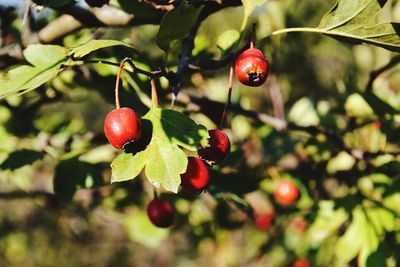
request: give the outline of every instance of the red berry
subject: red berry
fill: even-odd
[[[272,210],[272,212],[266,212],[258,214],[256,214],[256,222],[255,220],[256,226],[257,228],[262,231],[267,231],[271,228],[274,217],[275,219],[275,214]]]
[[[310,264],[308,260],[304,258],[299,258],[298,260],[297,258],[293,264],[293,267],[310,267]]]
[[[202,191],[207,186],[210,181],[209,173],[207,167],[204,162],[200,159],[195,157],[188,157],[188,163],[187,168],[185,173],[181,174],[181,185],[183,189],[188,191],[197,193]]]
[[[373,126],[378,129],[380,129],[382,127],[382,123],[378,120],[373,122]]]
[[[274,193],[275,201],[284,206],[287,206],[293,204],[298,198],[300,194],[299,190],[296,184],[293,182],[289,180],[280,180],[276,186]]]
[[[100,7],[104,5],[109,3],[109,0],[85,0],[87,4],[91,7]]]
[[[269,70],[269,63],[265,58],[263,53],[259,50],[255,48],[251,48],[246,50],[237,57],[235,61],[235,74],[237,78],[242,84],[250,86],[255,87],[259,86],[263,84],[267,78]]]
[[[295,217],[291,222],[291,226],[293,227],[293,231],[294,230],[301,233],[305,231],[308,226],[308,222],[302,217]]]
[[[107,138],[111,145],[118,149],[122,149],[127,143],[132,142],[140,138],[141,132],[141,123],[140,119],[132,109],[124,107],[111,111],[107,116],[104,123],[104,131]]]
[[[147,210],[148,216],[150,220],[155,226],[163,228],[166,228],[172,225],[174,221],[174,209],[170,202],[166,200],[158,199],[153,199],[149,204],[147,208]]]
[[[212,165],[213,164],[218,164],[222,162],[226,157],[230,151],[230,141],[227,135],[223,131],[218,129],[210,130],[208,132],[210,136],[209,140],[209,146],[205,148],[201,148],[198,152],[199,156],[208,163]]]

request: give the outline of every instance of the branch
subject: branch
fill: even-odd
[[[49,192],[43,191],[32,191],[28,192],[22,191],[13,191],[11,192],[0,192],[0,199],[13,199],[30,198],[43,197],[50,198],[54,198],[55,196],[54,194]]]
[[[400,55],[397,55],[392,58],[391,59],[387,64],[380,68],[376,70],[371,72],[370,75],[368,82],[365,89],[366,92],[371,92],[372,90],[373,84],[376,79],[379,75],[393,67],[399,63],[400,63]]]
[[[160,11],[158,16],[150,18],[141,18],[128,14],[121,10],[113,7],[108,6],[93,11],[93,13],[86,9],[80,7],[76,8],[67,7],[57,10],[65,14],[56,19],[40,30],[38,34],[39,40],[43,43],[51,43],[85,27],[122,27],[149,24],[159,24],[164,13]]]
[[[243,115],[253,119],[258,122],[266,124],[274,128],[278,131],[288,130],[305,132],[313,136],[320,134],[324,135],[340,149],[348,153],[358,160],[362,160],[374,158],[378,156],[388,154],[396,156],[400,155],[400,151],[382,151],[372,152],[364,151],[360,149],[352,148],[346,145],[340,134],[329,129],[326,129],[320,126],[301,126],[291,122],[287,122],[286,120],[263,113],[245,109],[238,105],[230,105],[230,111]],[[225,104],[221,102],[208,99],[204,97],[198,97],[181,92],[177,99],[177,102],[187,105],[191,103],[197,104],[202,112],[207,111],[222,110]]]

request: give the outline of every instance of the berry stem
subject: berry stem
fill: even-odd
[[[230,68],[230,73],[228,85],[228,92],[227,101],[224,107],[223,113],[222,114],[220,123],[219,128],[220,129],[222,129],[226,118],[227,112],[228,109],[231,103],[231,99],[233,83],[233,74],[234,70],[232,65]]]
[[[119,66],[119,68],[116,81],[115,90],[115,97],[116,109],[119,109],[120,107],[119,94],[120,82],[122,71],[124,67],[124,65],[127,61],[131,61],[131,59],[129,58],[124,58],[121,62]]]
[[[153,192],[154,194],[154,199],[158,199],[158,194],[156,189],[154,188]]]
[[[253,49],[254,48],[254,44],[256,37],[256,23],[253,23],[251,28],[250,43],[250,49]]]
[[[159,103],[158,99],[157,90],[155,82],[153,78],[151,78],[150,80],[151,88],[151,92],[153,105],[156,109],[157,108],[159,107]]]

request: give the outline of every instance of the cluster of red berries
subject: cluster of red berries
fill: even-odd
[[[181,186],[184,191],[195,193],[199,193],[203,191],[210,182],[208,167],[222,162],[227,156],[230,151],[230,141],[226,133],[219,129],[208,130],[209,135],[208,146],[198,150],[199,158],[195,157],[188,157],[188,163],[185,173],[181,174]],[[125,107],[120,109],[117,105],[118,108],[110,112],[107,116],[104,123],[104,131],[107,138],[111,145],[118,149],[124,149],[127,144],[137,141],[141,137],[142,125],[140,117],[132,109]],[[235,62],[235,72],[236,76],[241,83],[250,86],[259,86],[263,84],[268,76],[269,64],[260,50],[253,48],[249,48],[238,56]],[[148,215],[153,224],[159,227],[168,227],[173,224],[174,216],[174,209],[169,201],[155,198],[149,203],[147,211]],[[283,180],[277,185],[274,195],[276,202],[282,205],[290,205],[294,203],[299,196],[299,191],[296,185],[292,181]],[[271,226],[274,215],[269,214],[258,216],[256,224],[259,228],[265,230]]]
[[[226,157],[230,150],[230,141],[227,135],[221,130],[217,129],[209,130],[209,138],[208,146],[198,151],[200,158],[194,157],[188,157],[188,162],[186,171],[181,176],[181,186],[184,191],[199,193],[203,191],[210,182],[210,178],[207,164],[210,165],[221,163]],[[128,144],[138,140],[141,136],[141,119],[132,109],[125,107],[123,108],[118,108],[110,112],[106,117],[104,124],[104,131],[107,138],[111,145],[118,149],[123,149]],[[159,227],[168,227],[173,224],[174,210],[171,204],[166,200],[155,198],[148,204],[148,215],[153,224]]]

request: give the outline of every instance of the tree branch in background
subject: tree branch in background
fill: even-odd
[[[313,136],[320,134],[324,135],[340,149],[347,152],[355,158],[359,160],[374,158],[381,155],[388,154],[397,156],[400,155],[400,151],[385,151],[369,152],[354,148],[348,147],[345,143],[340,134],[328,129],[326,129],[320,126],[301,126],[291,122],[288,122],[284,119],[279,118],[263,113],[245,109],[238,105],[231,105],[229,110],[235,113],[243,115],[253,119],[258,122],[266,124],[274,128],[278,131],[288,130],[293,131],[300,131],[305,132]],[[222,110],[225,104],[221,102],[208,99],[204,97],[198,97],[181,92],[177,99],[177,102],[186,105],[193,103],[200,107],[200,112],[204,112],[208,110]]]
[[[397,55],[392,58],[391,59],[387,64],[380,68],[376,70],[371,72],[370,75],[368,82],[365,89],[366,92],[371,92],[373,88],[373,84],[376,79],[377,79],[379,75],[395,66],[396,65],[400,63],[400,55]]]

